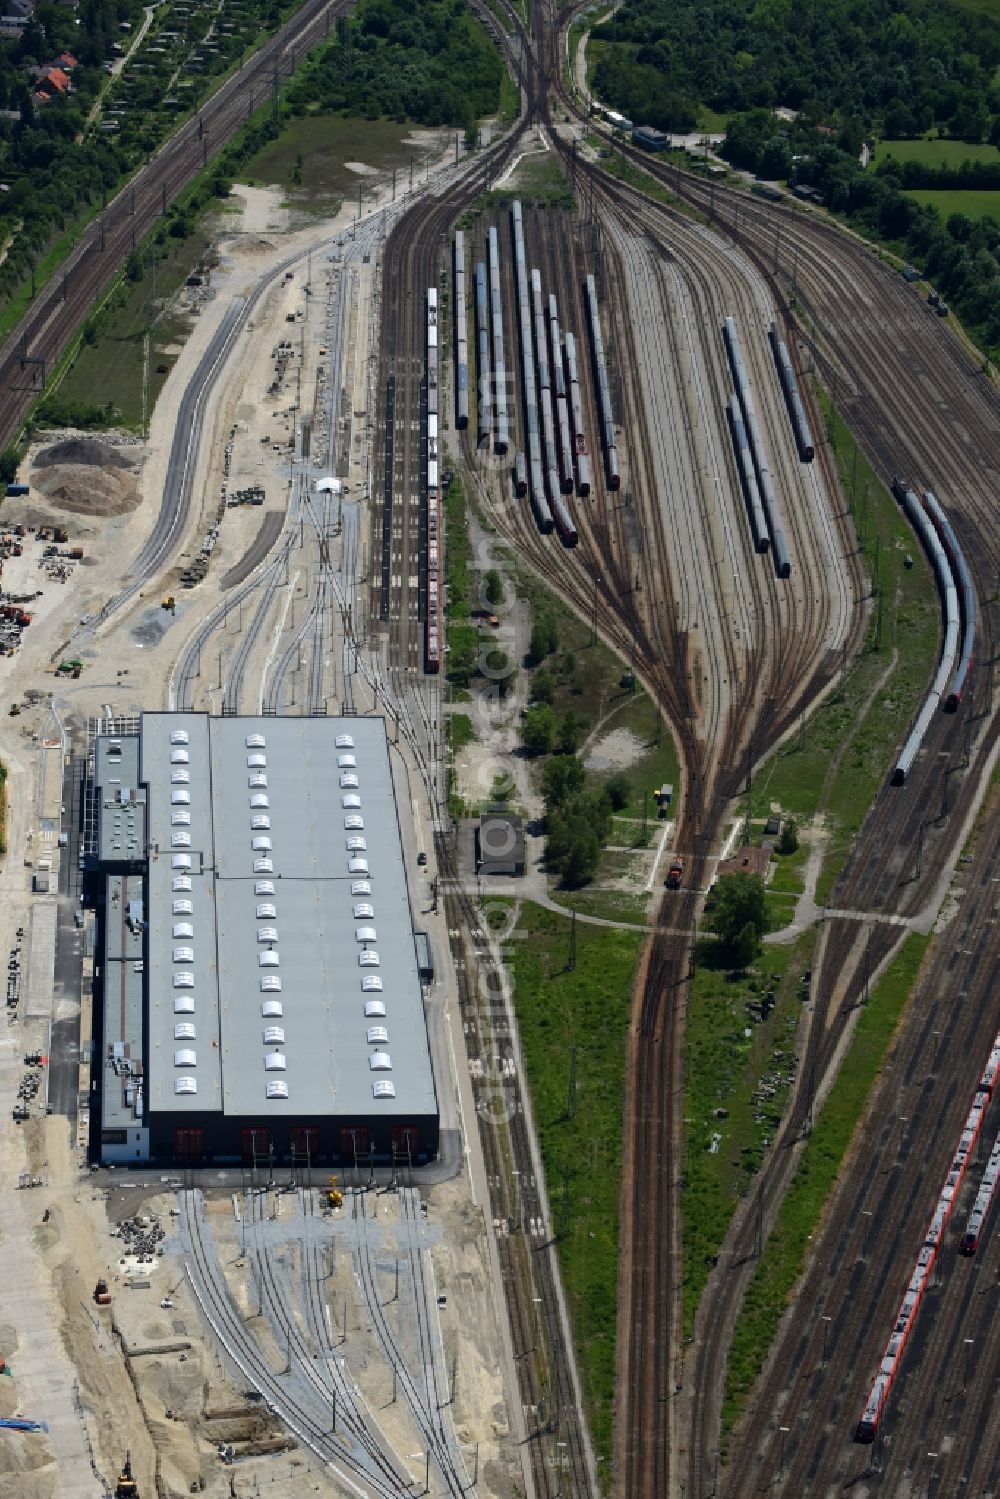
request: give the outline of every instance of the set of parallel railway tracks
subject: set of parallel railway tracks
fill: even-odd
[[[997,399],[964,349],[918,306],[871,254],[813,217],[774,209],[642,158],[642,163],[712,218],[752,261],[787,317],[790,285],[794,283],[799,340],[884,477],[900,467],[900,454],[958,508],[957,524],[983,597],[997,575],[988,485],[999,470]],[[624,1204],[621,1398],[618,1479],[623,1494],[664,1497],[685,1477],[694,1492],[708,1492],[718,1440],[717,1390],[733,1319],[747,1282],[746,1268],[718,1273],[683,1381],[696,1388],[688,1456],[670,1449],[678,1424],[669,1418],[677,1371],[679,1202],[671,1161],[681,1142],[684,1000],[690,957],[685,945],[658,933],[647,951],[632,1035],[629,1173]],[[829,683],[841,660],[818,660],[803,644],[807,620],[814,638],[830,623],[825,580],[772,638],[771,683],[753,729],[730,727],[707,754],[693,731],[686,634],[650,601],[669,598],[668,544],[657,505],[648,508],[649,537],[636,558],[635,524],[622,507],[601,496],[581,513],[581,548],[573,563],[516,522],[535,567],[627,654],[676,728],[686,790],[677,843],[689,851],[692,888],[670,902],[670,928],[694,928],[712,844],[745,770],[787,731],[807,700]],[[191,122],[114,203],[67,263],[64,281],[43,293],[17,340],[0,353],[5,378],[0,423],[9,436],[37,391],[32,359],[52,363],[135,239],[147,231],[205,154],[238,127],[254,89],[266,90],[343,6],[308,4],[243,73]],[[551,1499],[568,1481],[552,1459],[564,1441],[573,1494],[592,1493],[593,1475],[563,1334],[552,1245],[534,1251],[520,1227],[530,1218],[547,1222],[516,1078],[503,1083],[509,1111],[502,1130],[487,1121],[481,1131],[495,1219],[516,1225],[498,1238],[523,1402],[535,1413],[530,1455],[537,1492]],[[945,858],[953,829],[974,800],[976,776],[996,731],[986,716],[968,771],[928,832],[928,794],[937,795],[935,761],[955,741],[956,721],[939,724],[906,801],[882,796],[871,811],[833,898],[841,908],[918,910],[933,893],[935,856]],[[446,235],[458,212],[508,163],[514,142],[502,142],[431,205],[412,208],[386,244],[381,356],[383,372],[396,372],[397,430],[420,429],[424,289],[435,282]],[[808,1032],[782,1143],[800,1138],[812,1111],[812,1087],[832,1067],[862,981],[859,966],[834,996],[836,975],[851,971],[858,921],[833,919],[813,989],[816,1020]],[[439,824],[436,847],[470,1047],[505,1049],[504,1020],[473,979],[476,964],[489,971],[495,962],[475,904],[461,888],[451,838]],[[396,475],[406,499],[391,527],[398,569],[388,640],[390,657],[408,677],[418,669],[421,635],[413,579],[418,575],[421,445],[403,440]],[[677,250],[677,217],[579,161],[606,216],[623,215],[714,304],[720,296],[715,268]],[[322,558],[308,617],[271,676],[265,701],[280,712],[285,682],[302,647],[309,652],[307,711],[314,711],[324,689],[324,637],[335,602]],[[553,128],[547,90],[560,75],[557,17],[539,5],[533,42],[511,12],[528,112]],[[753,1249],[756,1200],[770,1225],[789,1179],[794,1150],[773,1150],[727,1243],[727,1267]],[[242,702],[245,669],[268,614],[260,603],[225,688],[230,712]],[[275,590],[288,557],[279,554],[258,577],[222,602],[213,629],[262,588]],[[827,1383],[847,1380],[864,1341],[861,1310],[851,1316],[843,1350],[827,1362]],[[909,378],[914,368],[951,385],[970,442],[948,423],[932,392]],[[191,643],[179,669],[179,705],[189,705],[207,633]],[[403,723],[436,807],[438,778],[422,746],[437,730]],[[865,966],[874,969],[899,941],[900,927],[874,923]],[[887,313],[887,327],[850,315],[860,277]],[[564,259],[540,249],[565,315],[572,304]],[[605,292],[627,307],[619,251],[605,259]],[[885,1217],[886,1232],[904,1237],[910,1201],[897,1193]],[[954,1026],[954,1063],[977,1036],[972,1016]],[[642,425],[636,396],[623,379],[622,404],[630,431]],[[756,609],[777,623],[773,594],[753,582]],[[795,1455],[787,1482],[816,1482],[807,1460]],[[928,867],[911,879],[907,860],[919,839]],[[649,462],[636,447],[634,484],[649,486]],[[983,657],[993,658],[993,620],[985,610]],[[932,1155],[935,1137],[929,1123],[913,1139]],[[662,1164],[647,1150],[651,1127],[666,1154]],[[834,491],[833,465],[825,446],[817,456]],[[328,517],[310,517],[321,551]],[[741,1440],[765,1442],[763,1418]],[[511,1192],[512,1163],[522,1173],[519,1197]],[[216,1300],[213,1315],[230,1326],[223,1301]],[[848,555],[844,563],[856,582],[859,564]],[[958,481],[953,491],[939,477],[943,469]],[[638,1171],[639,1147],[653,1157]],[[305,1428],[321,1449],[325,1434]]]
[[[255,110],[291,76],[308,51],[328,34],[333,18],[349,10],[349,0],[306,0],[298,11],[205,101],[196,115],[184,123],[128,182],[82,234],[68,258],[32,302],[25,316],[0,350],[0,446],[12,440],[86,316],[97,306],[131,253],[163,216],[212,155],[224,148]]]
[[[863,910],[891,910],[898,905],[900,880],[904,885],[904,910],[917,910],[929,897],[935,881],[934,858],[946,859],[949,841],[974,796],[977,777],[993,738],[991,724],[972,757],[972,768],[956,792],[945,791],[939,817],[928,817],[927,791],[936,780],[935,761],[946,739],[956,740],[955,724],[938,723],[922,767],[921,783],[904,804],[881,797],[862,831],[858,849],[832,897],[838,907],[856,906]],[[891,355],[887,366],[863,355],[856,365],[857,403],[867,414],[867,422],[854,423],[854,406],[847,406],[853,425],[861,427],[862,441],[887,477],[899,463],[899,454],[914,451],[910,439],[916,426],[906,380],[900,378],[900,348],[884,340],[880,351]],[[719,1379],[720,1354],[728,1345],[728,1332],[744,1289],[734,1283],[735,1296],[713,1300],[710,1309],[716,1313],[704,1331],[698,1354],[705,1352],[694,1371],[696,1427],[691,1445],[690,1481],[697,1492],[710,1472],[717,1442],[717,1403],[704,1395]],[[788,1143],[799,1137],[811,1118],[815,1089],[834,1063],[847,1021],[867,980],[858,964],[829,1018],[811,1028],[799,1066],[799,1084],[783,1136]],[[664,1449],[669,1439],[669,1423],[648,1407],[643,1418],[634,1424],[632,1437],[624,1436],[626,1468],[623,1491],[639,1494],[666,1493],[681,1475],[681,1463],[676,1457],[672,1465]],[[670,1030],[673,1041],[680,1040],[682,1005],[670,1003],[686,972],[686,954],[671,957],[661,952],[663,945],[655,937],[645,977],[643,1011],[649,1018],[647,1038],[657,1042],[667,1038],[656,1028],[665,1021],[664,1007],[671,1007],[675,1018]],[[831,921],[824,960],[817,975],[815,1007],[820,1014],[834,1005],[832,991],[846,964],[849,971],[859,925],[856,919]],[[647,1346],[660,1345],[663,1305],[676,1301],[677,1289],[659,1253],[650,1270],[659,1280],[660,1297],[650,1296],[645,1267],[640,1271],[638,1302],[629,1320],[629,1329],[655,1327],[647,1336]],[[770,1225],[790,1174],[785,1168],[793,1154],[774,1151],[771,1160],[782,1164],[760,1178],[751,1199],[759,1192],[764,1199],[764,1221]],[[949,345],[948,363],[959,365],[963,382],[977,381],[972,403],[989,414],[995,396],[979,377],[953,339],[944,339],[936,327],[929,337]],[[874,921],[867,937],[865,971],[874,970],[899,942],[902,929],[896,925]],[[664,1204],[650,1203],[632,1231],[646,1243],[672,1242]],[[652,1357],[640,1364],[636,1361],[623,1403],[623,1423],[629,1423],[629,1410],[635,1410],[655,1368]],[[643,1099],[644,1138],[648,1140],[649,1114],[659,1118],[646,1083],[654,1084],[654,1097],[662,1096],[665,1088],[649,1075],[632,1076],[632,1088]],[[758,757],[790,726],[790,713],[775,712],[755,742]],[[824,252],[816,256],[819,276],[833,282],[831,266],[837,264],[826,248],[834,239],[840,252],[846,247],[843,238],[824,226],[822,233]],[[621,577],[608,583],[609,595],[617,581],[619,590],[610,637],[613,641],[618,633],[614,627],[627,613],[632,580]],[[845,391],[844,374],[827,352],[815,357],[836,397]],[[739,240],[757,263],[761,275],[771,279],[765,234],[747,244],[745,232]],[[900,420],[888,432],[880,420],[880,401],[874,397],[891,390]],[[752,1211],[741,1217],[746,1229],[742,1243],[737,1236],[729,1247],[730,1259],[738,1258],[748,1239],[751,1252],[756,1234]],[[798,297],[808,296],[810,284],[801,243],[795,245]],[[915,847],[928,848],[927,871],[910,880],[907,864]],[[979,498],[966,522],[981,529],[985,520],[985,482],[978,483]],[[583,606],[586,592],[563,577],[558,585],[561,592],[575,592],[578,606]],[[926,467],[931,456],[925,449],[921,456],[928,479],[936,478],[942,458],[938,453],[934,467]],[[788,647],[785,681],[795,679],[794,646]],[[950,461],[958,456],[958,447],[949,436],[943,457]],[[846,660],[846,652],[827,665],[827,681]],[[597,606],[596,586],[594,612],[605,630],[608,622],[604,609]],[[933,426],[924,423],[923,442],[933,442]],[[721,1342],[711,1339],[712,1324],[724,1330]],[[877,340],[864,318],[855,323]],[[661,1406],[662,1383],[651,1383]],[[637,1449],[646,1449],[647,1457],[633,1461]],[[982,464],[981,451],[971,455],[973,464]],[[721,814],[725,795],[718,796],[716,806]],[[891,273],[880,267],[881,278],[888,282]],[[666,1138],[676,1143],[680,1137],[676,1130]],[[952,768],[959,768],[958,754],[952,756]],[[784,301],[779,288],[776,300],[780,308]],[[826,453],[827,470],[832,473],[832,462]],[[643,1192],[648,1194],[648,1178],[643,1181]],[[990,464],[983,466],[983,481],[989,470]],[[754,214],[743,214],[744,225]],[[642,1056],[632,1059],[641,1067]],[[651,1308],[662,1316],[648,1315]]]

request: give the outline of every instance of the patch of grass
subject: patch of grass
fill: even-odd
[[[424,152],[406,144],[413,127],[385,119],[369,120],[309,115],[286,120],[277,138],[269,142],[242,166],[237,180],[250,185],[262,184],[282,189],[290,208],[325,214],[333,213],[344,200],[357,200],[359,185],[363,191],[370,180],[345,166],[346,161],[358,161],[386,175],[396,169],[401,190],[408,183],[411,165],[415,179],[424,161]]]
[[[1000,0],[952,0],[958,8],[996,19],[1000,14]]]
[[[629,801],[621,810],[621,816],[637,819],[644,815],[644,795],[648,827],[652,837],[656,837],[657,817],[656,791],[664,782],[673,785],[675,802],[680,794],[680,773],[674,741],[655,704],[643,690],[624,695],[624,703],[601,727],[594,747],[599,748],[602,737],[618,730],[627,730],[644,746],[642,756],[626,767],[591,772],[596,782],[601,785],[613,775],[621,773],[629,779],[631,791]]]
[[[534,151],[523,157],[504,187],[484,194],[479,202],[484,208],[507,207],[514,198],[520,198],[525,204],[540,208],[574,210],[576,205],[574,194],[561,169],[553,151]]]
[[[610,1474],[615,1383],[615,1350],[619,1247],[618,1234],[626,1050],[632,988],[642,934],[576,924],[576,968],[569,970],[570,920],[526,902],[522,909],[512,953],[514,998],[569,1309],[577,1347],[585,1402],[597,1454]],[[576,1086],[570,1098],[571,1067],[575,1059]]]
[[[986,144],[971,144],[955,140],[921,138],[917,139],[883,141],[876,146],[873,159],[876,165],[890,158],[900,162],[916,161],[929,167],[958,166],[968,160],[979,162],[1000,162],[1000,152],[997,147]]]
[[[920,968],[929,938],[910,934],[874,992],[858,1023],[848,1054],[806,1146],[752,1280],[735,1329],[723,1404],[723,1430],[732,1429],[761,1367],[804,1264],[807,1247],[839,1175],[843,1161],[856,1130],[863,1127],[863,1116],[868,1094],[880,1070]]]
[[[513,123],[517,118],[520,107],[520,88],[505,68],[500,85],[500,98],[498,112],[501,126],[505,127]]]
[[[587,888],[579,891],[556,890],[552,895],[556,903],[570,911],[575,910],[581,914],[597,917],[604,920],[642,926],[647,924],[647,898],[622,891]]]
[[[187,320],[163,310],[185,279],[206,261],[212,239],[202,226],[185,239],[167,239],[162,250],[152,242],[143,257],[143,275],[137,282],[123,277],[95,318],[97,340],[92,344],[83,339],[77,345],[58,384],[58,403],[70,406],[88,406],[93,400],[95,391],[120,414],[113,423],[141,432],[143,420],[143,387],[146,334],[150,336],[146,414],[151,413],[189,329]]]
[[[503,31],[508,34],[513,34],[513,27],[508,12],[499,2],[499,0],[486,0],[487,7],[492,13]]]
[[[923,205],[935,207],[944,221],[953,213],[963,214],[974,220],[989,216],[1000,222],[1000,190],[915,189],[907,191],[906,195]]]
[[[466,518],[464,490],[459,479],[454,476],[444,495],[444,507],[447,530],[445,563],[446,611],[449,620],[466,620],[470,617],[471,571],[472,552]]]
[[[738,976],[727,972],[713,941],[699,942],[687,1017],[684,1166],[681,1199],[683,1215],[684,1334],[691,1332],[697,1306],[739,1198],[744,1194],[778,1128],[790,1085],[800,1007],[798,979],[811,962],[816,932],[804,933],[793,946],[765,946],[751,971]]]
[[[775,868],[768,887],[774,893],[784,893],[798,896],[804,889],[804,872],[809,852],[808,847],[801,842],[799,848],[791,855],[782,855],[772,852]]]
[[[725,131],[732,115],[715,111],[703,103],[699,103],[698,110],[697,130],[713,134]]]
[[[877,479],[846,427],[822,391],[819,397],[844,487],[853,500],[853,513],[866,557],[874,573],[877,561],[879,594],[866,647],[855,664],[796,737],[786,743],[754,779],[753,812],[765,816],[774,802],[803,825],[820,812],[826,821],[830,844],[817,885],[817,900],[823,904],[842,868],[867,810],[887,780],[894,755],[925,692],[938,649],[941,606],[920,545],[891,496]],[[862,709],[888,662],[892,647],[899,651],[896,668],[880,689],[866,715]],[[832,758],[843,749],[838,769],[831,779]],[[913,559],[912,569],[905,566],[907,555]]]
[[[467,714],[461,713],[452,713],[447,716],[446,722],[448,726],[448,738],[450,746],[453,752],[458,752],[470,743],[474,741],[476,737],[471,717]]]
[[[610,175],[657,201],[679,208],[686,208],[675,195],[660,181],[622,156],[616,151],[612,150],[610,156],[604,159],[604,166]]]
[[[531,573],[518,571],[518,593],[528,600],[534,621],[547,615],[555,621],[558,634],[557,648],[533,668],[533,673],[543,669],[553,681],[553,707],[558,718],[571,710],[584,724],[584,737],[599,720],[619,703],[625,703],[630,695],[621,685],[623,663],[598,637],[593,643],[589,625],[580,620],[566,605]]]

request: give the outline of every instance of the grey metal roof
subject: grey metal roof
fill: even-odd
[[[102,862],[123,862],[143,859],[145,850],[145,793],[139,784],[139,745],[135,734],[99,735],[95,741],[94,783],[97,790],[97,816],[98,856]]]
[[[105,918],[103,964],[104,994],[104,1042],[102,1098],[102,1129],[121,1129],[141,1123],[141,1094],[143,1074],[143,921],[142,878],[138,875],[108,875],[105,884]]]
[[[384,721],[380,719],[220,718],[191,714],[145,713],[142,719],[141,774],[149,789],[149,1101],[151,1110],[198,1114],[221,1109],[228,1115],[265,1121],[272,1115],[303,1117],[385,1111],[394,1116],[418,1116],[437,1111]],[[171,733],[187,732],[191,848],[172,848]],[[389,1042],[369,1043],[363,979],[378,974]],[[359,929],[355,913],[358,858],[367,862],[377,942]],[[264,832],[252,826],[251,777],[266,772],[270,827]],[[192,884],[179,895],[193,906],[179,918],[194,934],[175,939],[172,880],[179,875]],[[342,790],[337,759],[342,750],[356,755],[357,792]],[[176,1019],[193,1020],[197,1038],[175,1046]],[[389,1052],[392,1070],[372,1070],[375,1050]],[[197,1093],[177,1094],[176,1083],[182,1076],[196,1079]],[[395,1097],[382,1099],[373,1085],[386,1079],[395,1083]],[[175,1000],[194,998],[193,1013],[175,1016]],[[345,818],[360,812],[364,833],[345,829]],[[284,1042],[264,1040],[268,1025],[281,1026]],[[281,1079],[288,1097],[275,1096],[267,1085]],[[361,808],[343,806],[347,794],[360,796]],[[262,895],[276,912],[257,915]],[[365,838],[363,852],[347,846],[356,836]],[[197,1055],[194,1065],[178,1056],[189,1049]],[[179,853],[191,867],[172,868]]]

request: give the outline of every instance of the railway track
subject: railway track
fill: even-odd
[[[402,1499],[411,1489],[384,1454],[373,1454],[366,1422],[356,1410],[349,1388],[344,1388],[344,1425],[332,1430],[333,1383],[325,1384],[272,1271],[266,1249],[251,1248],[258,1294],[259,1316],[267,1315],[288,1355],[285,1371],[276,1372],[249,1329],[226,1283],[213,1246],[206,1241],[202,1224],[204,1198],[189,1183],[180,1195],[182,1224],[189,1244],[188,1276],[200,1307],[231,1361],[253,1388],[260,1392],[289,1429],[320,1461],[333,1468],[348,1491],[362,1499]],[[253,1208],[252,1236],[259,1239],[259,1217]]]
[[[360,1226],[355,1266],[371,1324],[404,1397],[425,1448],[431,1456],[447,1495],[460,1499],[469,1482],[452,1424],[444,1417],[451,1400],[440,1337],[435,1337],[431,1324],[430,1301],[421,1245],[413,1240],[412,1217],[416,1209],[411,1188],[399,1189],[400,1225],[406,1249],[417,1337],[420,1375],[416,1378],[410,1373],[398,1339],[389,1322],[378,1286],[376,1263],[368,1235],[367,1194],[355,1191],[352,1195],[352,1216]]]
[[[997,1478],[997,1446],[983,1453],[983,1437],[994,1420],[997,1368],[991,1336],[1000,1242],[995,1234],[982,1245],[983,1260],[964,1260],[956,1250],[978,1173],[970,1169],[920,1314],[913,1346],[907,1350],[882,1423],[884,1437],[875,1449],[858,1449],[852,1442],[854,1426],[896,1309],[907,1256],[922,1239],[969,1095],[961,1083],[992,1039],[997,962],[991,932],[997,904],[992,873],[1000,848],[996,826],[981,835],[975,855],[963,874],[967,895],[952,920],[953,938],[935,951],[867,1113],[864,1135],[832,1202],[798,1299],[810,1315],[789,1314],[736,1439],[748,1460],[742,1473],[727,1472],[722,1492],[741,1495],[759,1492],[765,1482],[788,1495],[803,1492],[803,1483],[821,1493],[852,1480],[864,1491],[945,1493],[990,1491]],[[935,1487],[925,1471],[927,1449],[938,1446],[948,1454],[947,1473]],[[967,1381],[962,1338],[971,1335],[985,1362]],[[774,1422],[789,1427],[784,1454],[776,1452]],[[830,1317],[833,1331],[819,1348],[824,1317]],[[956,1005],[949,996],[957,987],[963,999]]]
[[[647,959],[642,1000],[638,1016],[632,1078],[633,1096],[643,1096],[654,1126],[668,1145],[681,1137],[675,1103],[666,1108],[663,1100],[679,1098],[682,1078],[683,990],[687,964],[686,953],[668,952],[666,943],[655,941]],[[623,1397],[637,1412],[628,1441],[630,1467],[624,1479],[628,1493],[669,1493],[678,1476],[677,1458],[670,1459],[667,1451],[672,1422],[663,1419],[664,1396],[670,1377],[656,1371],[650,1384],[654,1338],[646,1333],[646,1354],[634,1362],[631,1380],[622,1386]],[[594,612],[602,631],[615,641],[638,626],[651,638],[649,616],[632,597],[630,539],[624,518],[611,512],[606,502],[596,506],[590,534],[592,559],[602,541],[612,541],[617,556],[598,584],[583,569],[568,570],[558,581],[559,592],[581,603],[594,593]],[[635,1272],[630,1256],[636,1237],[656,1242],[655,1258],[639,1274],[639,1294],[629,1324],[629,1336],[658,1325],[663,1306],[676,1295],[670,1246],[677,1243],[677,1214],[657,1196],[634,1224],[625,1246],[625,1281]],[[724,756],[712,785],[691,740],[687,742],[687,792],[680,836],[698,850],[692,872],[697,879],[703,873],[712,832],[739,780],[741,768]],[[383,331],[401,311],[399,286],[422,288],[436,282],[436,267],[442,239],[461,196],[461,191],[427,215],[418,210],[412,215],[413,247],[401,263],[394,303],[391,279]],[[881,809],[864,836],[871,847],[880,836],[885,852],[877,878],[845,878],[842,903],[880,895],[895,899],[901,848],[912,847],[921,820],[901,817],[894,826]],[[419,518],[415,527],[411,504],[394,533],[398,540],[400,561],[396,625],[390,633],[393,657],[411,660],[414,634],[411,596],[412,558],[419,555]],[[540,36],[521,49],[530,109],[543,114],[544,80],[557,76],[545,62],[552,56],[552,16],[539,8]],[[551,1373],[533,1356],[528,1342],[535,1320],[522,1294],[512,1296],[511,1317],[515,1338],[521,1338],[520,1370],[523,1390],[538,1397]],[[422,322],[410,310],[402,320],[409,325],[406,336],[391,347],[391,356],[398,366],[409,359],[410,381],[404,403],[403,423],[419,423],[419,380],[415,392],[412,371],[419,368]],[[667,710],[685,708],[685,691],[670,674],[645,669],[649,661],[641,659],[636,665]],[[829,970],[848,959],[857,923],[839,922],[827,942]],[[791,708],[772,705],[767,725],[757,739],[751,760],[786,731],[793,715]],[[497,1205],[511,1204],[504,1149],[499,1148],[487,1157]],[[710,1404],[702,1411],[709,1416],[696,1435],[697,1459],[691,1459],[694,1481],[703,1481],[711,1454]],[[484,959],[477,947],[485,942],[474,908],[464,909],[459,892],[445,890],[456,914],[470,923],[473,954]],[[474,995],[467,990],[463,999],[478,1026],[473,1026],[472,1039],[492,1037],[493,1016],[483,1015]],[[672,907],[672,924],[685,925],[697,912],[697,897],[688,893]],[[834,1054],[834,1040],[817,1024],[815,1046],[811,1056],[813,1067]],[[501,1253],[505,1277],[520,1287],[521,1266],[517,1244]],[[779,665],[782,680],[791,681],[802,664],[790,647]],[[835,389],[845,375],[829,354],[816,354]],[[587,1463],[581,1434],[576,1492],[586,1493]],[[544,1461],[533,1464],[543,1493],[552,1493],[551,1474]],[[821,976],[816,1010],[833,1007],[833,983],[825,993],[826,978]],[[874,961],[889,947],[892,934],[879,929],[872,944]],[[550,1331],[559,1329],[558,1301],[545,1302],[545,1319]],[[696,1381],[700,1389],[717,1377],[718,1352]],[[439,866],[446,881],[449,864],[445,837],[439,833]],[[759,245],[743,241],[764,276],[767,263]],[[632,201],[624,191],[608,186],[609,201],[633,207]],[[682,645],[677,636],[665,635],[661,623],[652,639],[660,649],[665,641]],[[668,213],[649,211],[651,217],[675,232],[677,224]],[[646,565],[661,572],[666,558],[658,542],[659,559]],[[783,1189],[775,1176],[771,1202],[775,1207]],[[653,1451],[639,1462],[632,1459],[652,1441]],[[926,884],[911,892],[915,899],[925,892]],[[665,1370],[671,1367],[671,1355],[659,1362]],[[570,1379],[567,1392],[571,1404],[575,1394]],[[985,516],[981,509],[975,522],[982,527]],[[832,663],[827,662],[825,681],[830,679]],[[893,835],[904,841],[887,847]],[[825,679],[818,673],[814,681],[819,688]],[[669,1340],[676,1361],[676,1340]],[[801,1089],[800,1106],[804,1110],[806,1101]],[[684,661],[683,650],[673,659]],[[939,481],[937,490],[948,492]],[[392,257],[400,253],[393,244]],[[650,1431],[654,1422],[660,1433]],[[463,947],[456,955],[465,958]]]
[[[289,77],[310,48],[327,35],[333,18],[349,9],[349,0],[306,0],[300,10],[203,104],[200,111],[171,136],[147,165],[140,169],[85,231],[57,274],[44,286],[0,351],[0,447],[12,441],[45,385],[46,372],[52,371],[87,315],[98,304],[131,253],[215,152],[223,148],[264,99]]]
[[[882,797],[860,837],[858,851],[833,898],[837,904],[875,910],[898,906],[898,884],[907,850],[922,846],[928,830],[926,801],[919,801],[936,778],[931,771],[943,738],[956,738],[954,724],[949,735],[946,725],[938,724],[934,739],[925,758],[923,791],[915,794],[920,808],[915,816],[892,817],[892,808]],[[893,403],[899,419],[887,427],[880,414],[882,392],[906,390],[911,383],[899,366],[901,349],[880,344],[881,364],[890,366],[878,371],[869,349],[860,351],[856,368],[865,374],[870,388],[863,395],[860,391],[847,413],[852,419],[858,411],[862,440],[884,474],[889,474],[900,464],[900,453],[925,445],[929,423],[914,422],[911,414],[903,432],[901,418],[906,410],[905,397],[898,397]],[[710,1481],[717,1438],[718,1401],[711,1398],[711,1390],[718,1390],[727,1341],[718,1329],[730,1326],[741,1295],[734,1297],[724,1293],[717,1279],[705,1301],[709,1314],[700,1332],[700,1358],[693,1372],[685,1376],[697,1393],[689,1481],[695,1491]],[[820,969],[819,981],[821,1000],[823,987],[835,987],[830,978],[850,962],[857,922],[834,923],[827,945],[826,972]],[[823,1035],[817,1026],[814,1040],[800,1068],[799,1078],[821,1076],[824,1066],[829,1066],[844,1026],[834,1023],[834,1035]],[[754,240],[745,226],[748,218],[752,225],[759,216],[740,214],[740,241],[754,256],[763,272],[768,269],[768,235],[759,231]],[[835,392],[845,389],[843,367],[847,362],[842,355],[817,354],[817,363],[824,362],[828,381]],[[833,231],[823,232],[824,257],[816,256],[817,278],[825,283],[835,279],[837,261],[830,253],[829,240],[834,237]],[[965,366],[965,380],[976,380],[970,399],[977,410],[984,402],[983,382],[971,373],[960,349],[951,347],[948,362]],[[772,1179],[764,1217],[769,1225],[790,1174],[783,1165],[780,1174],[783,1180],[779,1188]],[[725,1262],[737,1261],[746,1252],[748,1239],[752,1248],[752,1226],[741,1238],[731,1237]],[[810,296],[800,238],[795,245],[798,296]],[[962,804],[948,821],[951,826],[960,820],[970,801],[974,773],[968,773],[957,800]],[[884,956],[891,943],[885,927],[877,929],[870,958],[872,965]],[[976,494],[977,503],[968,518],[973,525],[981,524],[982,490],[973,480],[959,487]],[[933,880],[916,881],[917,888],[911,892],[907,907],[916,908],[928,897]],[[808,1097],[801,1098],[797,1118],[793,1117],[786,1137],[792,1139],[808,1113]],[[891,295],[898,302],[900,293],[883,266],[871,271],[879,282],[888,282]],[[940,330],[928,330],[925,325],[917,329],[919,337],[937,343],[940,339]],[[940,848],[930,855],[929,864],[933,866],[936,854],[948,858],[947,837],[938,837]],[[929,453],[920,453],[921,472],[937,475],[939,467],[928,468]],[[945,816],[957,797],[948,794],[946,779],[942,808]],[[973,448],[967,470],[981,465],[982,453]],[[948,459],[952,474],[959,449],[949,443]],[[861,987],[861,974],[855,973],[854,993]],[[855,328],[859,319],[844,320],[845,328]],[[983,441],[981,421],[972,431]],[[895,361],[886,361],[887,348],[895,355]],[[844,1007],[849,1010],[854,1000],[849,994]],[[749,1212],[744,1217],[753,1225],[753,1218]],[[915,367],[926,368],[926,364],[918,360]],[[982,764],[982,751],[974,764]],[[988,747],[992,729],[985,736]],[[813,232],[810,225],[802,234]],[[876,852],[873,869],[872,850]],[[892,821],[902,824],[893,828]],[[957,754],[952,763],[958,764]]]

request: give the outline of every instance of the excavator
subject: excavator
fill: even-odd
[[[327,1199],[330,1209],[343,1207],[343,1194],[337,1185],[338,1179],[335,1175],[328,1178]]]
[[[127,1452],[124,1464],[115,1489],[115,1499],[139,1499],[139,1491],[137,1482],[133,1476],[130,1452]]]

